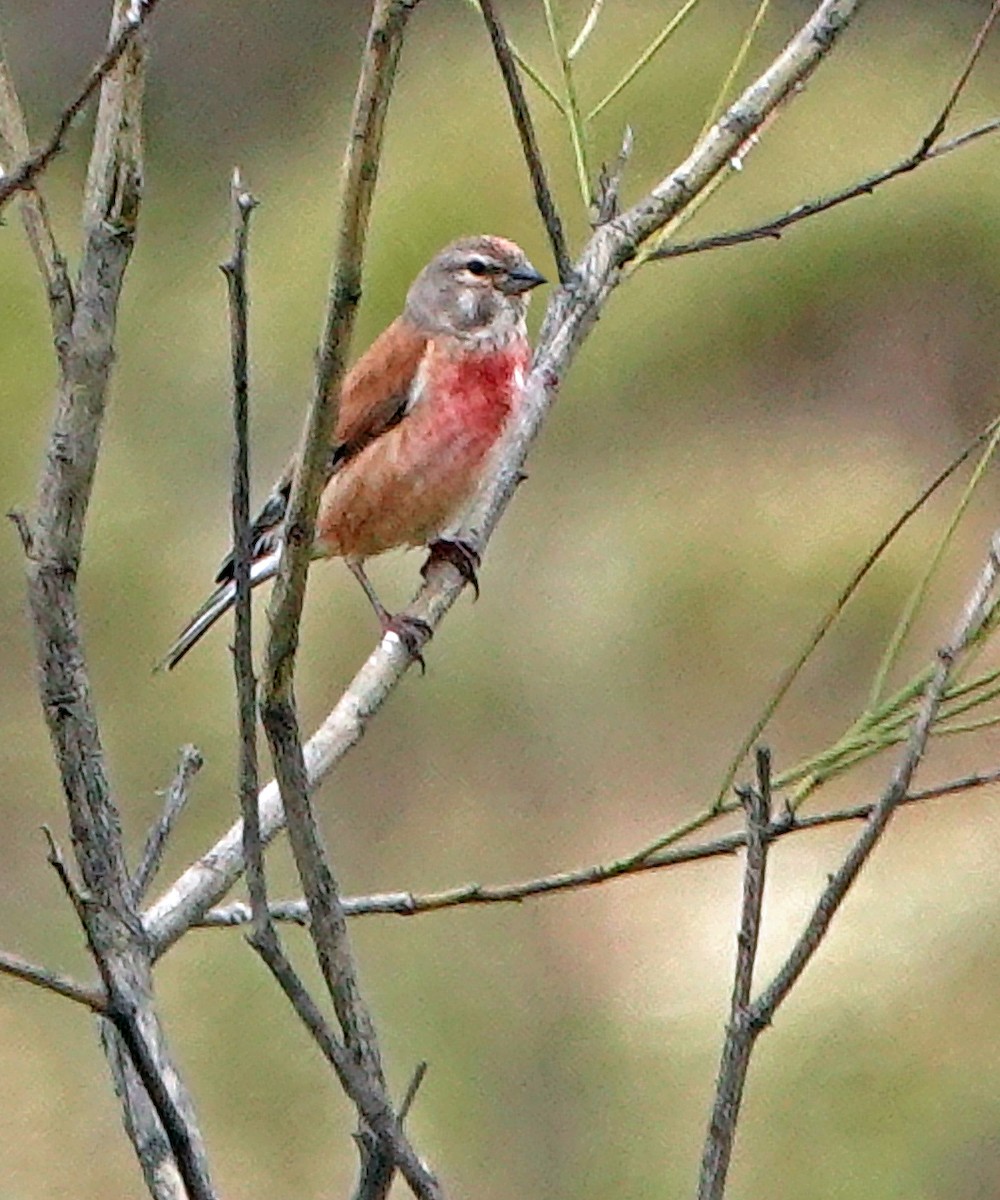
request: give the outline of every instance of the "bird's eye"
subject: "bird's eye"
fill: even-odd
[[[474,258],[469,260],[467,264],[467,270],[472,274],[476,276],[483,276],[487,274],[489,270],[488,265],[481,259]]]

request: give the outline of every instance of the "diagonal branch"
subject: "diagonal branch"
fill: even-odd
[[[706,1143],[699,1189],[699,1200],[722,1200],[728,1165],[736,1134],[740,1098],[754,1046],[759,1035],[771,1024],[779,1008],[823,942],[833,920],[847,894],[883,836],[897,807],[904,801],[914,774],[925,754],[928,739],[953,672],[964,651],[973,643],[994,605],[1000,574],[1000,531],[992,538],[987,558],[949,642],[937,652],[937,665],[926,687],[919,712],[913,722],[906,748],[879,801],[874,805],[862,831],[823,890],[810,917],[778,972],[751,1004],[744,999],[728,1031],[711,1125]]]
[[[895,164],[825,197],[802,203],[785,213],[753,226],[664,246],[653,251],[647,257],[647,261],[659,261],[767,239],[779,239],[785,230],[791,226],[865,195],[869,195],[884,184],[903,175],[910,173],[928,162],[943,157],[984,137],[1000,131],[1000,118],[995,118],[923,152],[919,150]]]
[[[73,313],[73,295],[64,257],[57,244],[45,201],[40,191],[31,183],[22,189],[19,208],[23,226],[45,286],[50,315],[54,343],[58,353],[67,336]],[[3,43],[0,39],[0,149],[5,161],[9,154],[19,160],[29,155],[29,141],[26,121],[7,62]],[[0,160],[0,181],[3,177],[4,162]]]
[[[0,211],[15,193],[32,187],[38,175],[44,171],[63,146],[65,137],[74,121],[78,117],[94,94],[112,74],[134,42],[160,0],[136,0],[116,17],[115,30],[104,55],[91,69],[78,93],[62,112],[46,142],[7,172],[0,174]]]
[[[102,988],[83,984],[60,972],[33,963],[16,954],[0,951],[0,973],[31,984],[82,1004],[96,1013],[103,1013],[106,1006],[106,997]]]
[[[1000,119],[993,119],[945,142],[940,141],[953,111],[982,53],[987,38],[1000,14],[1000,0],[995,0],[990,11],[976,35],[964,66],[952,87],[938,116],[914,152],[896,164],[826,197],[798,205],[787,213],[763,223],[741,230],[709,236],[689,242],[657,247],[646,255],[646,261],[656,261],[769,238],[778,239],[785,229],[794,224],[864,195],[869,195],[886,182],[911,172],[933,159],[942,157],[1000,129]]]

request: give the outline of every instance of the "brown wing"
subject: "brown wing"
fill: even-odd
[[[412,400],[412,388],[428,337],[401,316],[384,330],[347,374],[343,382],[337,431],[328,466],[328,478],[343,464],[400,421],[405,415]],[[274,549],[287,508],[294,468],[291,459],[252,524],[252,558],[256,559]],[[216,577],[217,584],[233,578],[233,556],[231,552],[223,561]]]
[[[426,347],[428,337],[402,316],[388,326],[350,370],[344,380],[332,464],[336,466],[352,457],[399,421],[405,414],[412,399],[412,387]]]

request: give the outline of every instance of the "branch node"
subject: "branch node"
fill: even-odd
[[[21,509],[13,509],[7,512],[7,516],[14,526],[18,534],[25,556],[30,559],[33,557],[34,543],[34,536],[28,518]]]

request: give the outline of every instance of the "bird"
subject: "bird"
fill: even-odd
[[[381,333],[343,378],[338,418],[318,510],[312,554],[314,558],[342,558],[363,589],[384,633],[393,630],[419,659],[418,623],[392,616],[381,603],[364,569],[366,559],[399,547],[429,547],[432,556],[449,560],[478,593],[478,555],[468,543],[449,536],[477,491],[493,449],[519,408],[531,355],[525,321],[531,290],[547,281],[516,243],[500,236],[478,235],[454,240],[430,260],[409,287],[402,313]],[[277,574],[282,553],[283,529],[296,462],[293,457],[269,494],[251,528],[250,586],[255,587]],[[159,665],[170,671],[235,602],[234,557],[228,554],[215,577],[216,588],[174,641]]]

